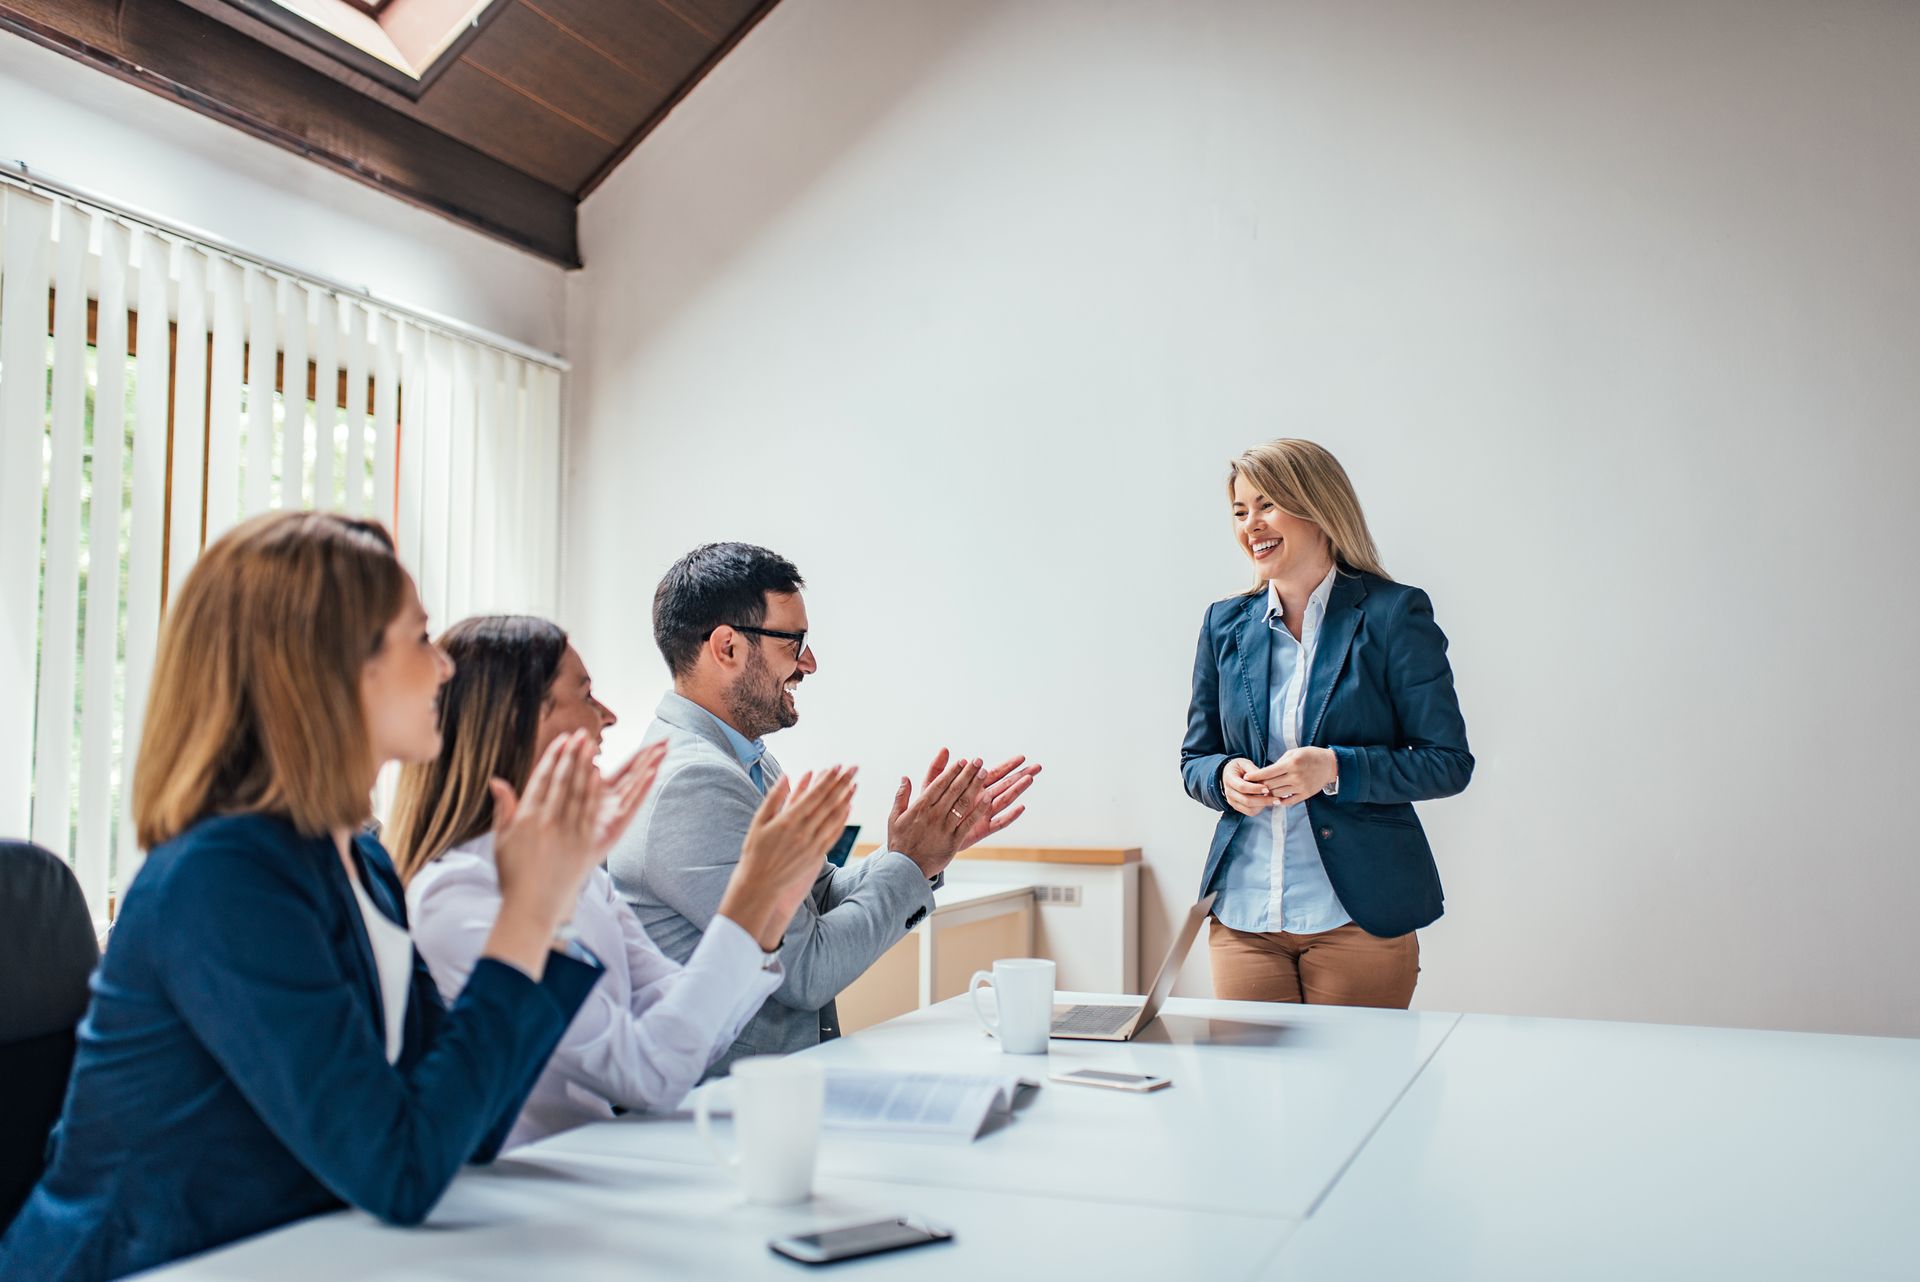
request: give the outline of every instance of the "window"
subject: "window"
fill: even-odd
[[[323,506],[387,521],[438,625],[481,610],[551,611],[556,541],[558,371],[360,297],[104,212],[0,183],[0,619],[34,621],[5,633],[0,655],[0,834],[30,836],[71,860],[98,919],[139,865],[125,803],[162,609],[204,546],[243,516],[270,508]]]
[[[494,0],[226,0],[227,4],[392,89],[417,98],[464,44],[505,7]]]

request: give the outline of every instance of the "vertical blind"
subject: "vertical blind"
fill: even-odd
[[[69,859],[98,919],[139,865],[127,802],[162,611],[203,548],[240,519],[271,508],[316,508],[374,517],[389,526],[437,626],[479,611],[553,612],[556,585],[560,369],[403,310],[91,204],[0,182],[0,730],[0,837],[28,836]]]

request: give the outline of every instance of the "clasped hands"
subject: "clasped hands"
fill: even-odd
[[[1244,815],[1252,816],[1269,807],[1290,807],[1321,791],[1338,778],[1337,758],[1331,749],[1319,747],[1300,747],[1287,752],[1271,765],[1258,768],[1247,758],[1235,758],[1227,763],[1221,777],[1223,797],[1231,808]]]

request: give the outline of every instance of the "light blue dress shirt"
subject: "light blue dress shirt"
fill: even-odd
[[[747,739],[717,715],[712,718],[720,728],[753,783],[764,797],[767,788],[761,764],[761,760],[767,750],[763,739]]]
[[[1229,928],[1251,932],[1321,933],[1351,922],[1328,880],[1305,803],[1268,809],[1242,820],[1222,863],[1213,915]],[[1331,570],[1309,599],[1298,640],[1286,629],[1280,597],[1270,584],[1268,609],[1269,749],[1273,760],[1300,745],[1306,688],[1336,572]]]

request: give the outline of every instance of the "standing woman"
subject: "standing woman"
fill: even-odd
[[[777,951],[795,911],[824,866],[826,852],[843,830],[854,792],[854,771],[838,768],[791,783],[783,776],[762,801],[714,917],[683,967],[656,948],[603,869],[594,867],[574,907],[570,927],[607,968],[606,975],[575,1016],[538,1081],[506,1143],[511,1147],[615,1115],[615,1109],[664,1109],[677,1104],[784,980]],[[549,744],[572,731],[587,735],[596,750],[615,715],[596,698],[585,662],[557,624],[529,616],[484,616],[455,623],[439,640],[458,670],[440,696],[442,746],[436,758],[403,768],[390,829],[420,951],[444,993],[457,993],[469,980],[502,895],[493,849],[493,790],[522,783]],[[667,753],[664,740],[642,751],[649,770]]]
[[[0,1276],[48,1282],[94,1282],[145,1269],[347,1203],[402,1225],[424,1219],[463,1162],[491,1158],[562,1031],[601,973],[590,957],[549,951],[603,845],[632,819],[649,779],[631,764],[608,786],[593,769],[586,735],[558,739],[495,834],[504,895],[468,984],[448,1009],[410,945],[400,885],[382,848],[364,833],[375,774],[384,762],[431,759],[439,747],[435,701],[453,666],[429,638],[416,590],[379,525],[324,513],[276,513],[246,521],[206,549],[164,619],[132,793],[139,844],[151,852],[126,893],[79,1032],[75,1066],[47,1169],[0,1245]]]
[[[1201,629],[1181,768],[1188,795],[1221,812],[1200,889],[1217,891],[1209,934],[1215,993],[1219,998],[1406,1008],[1419,972],[1417,931],[1442,915],[1443,896],[1432,852],[1411,804],[1464,790],[1474,768],[1441,633],[1425,592],[1386,577],[1349,478],[1332,454],[1309,440],[1282,439],[1247,450],[1232,465],[1228,489],[1237,539],[1255,571],[1252,590],[1208,607]]]

